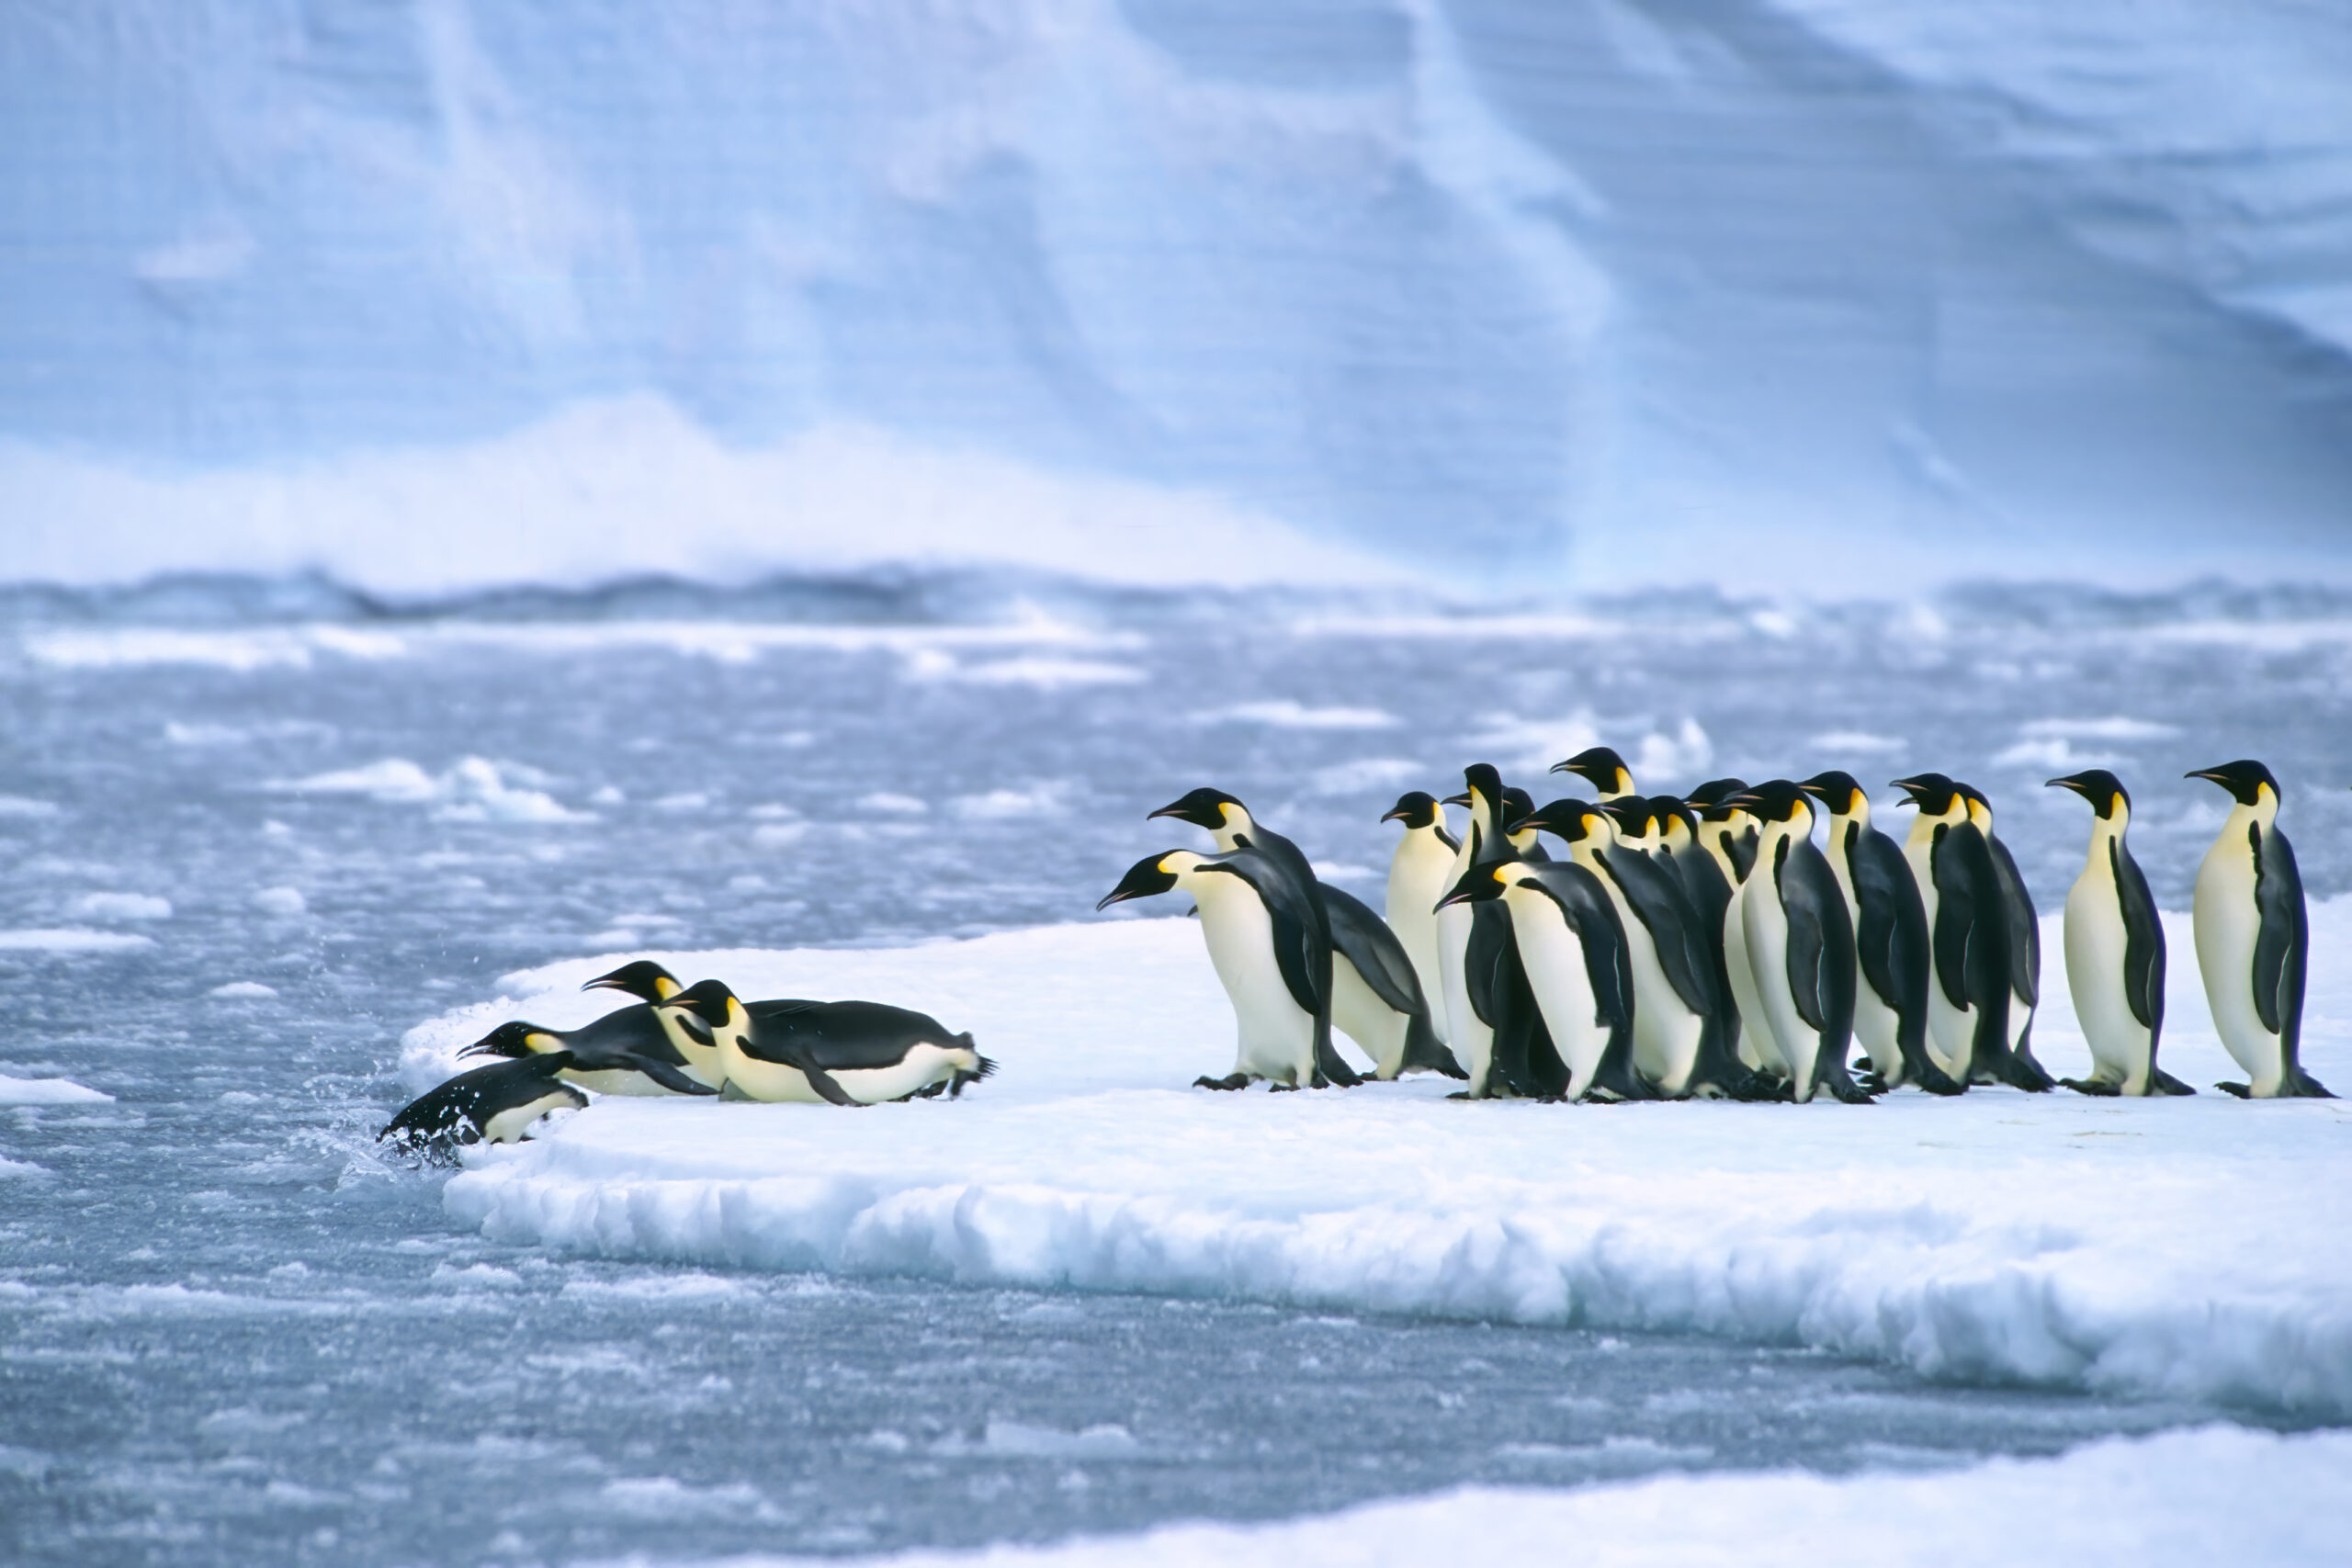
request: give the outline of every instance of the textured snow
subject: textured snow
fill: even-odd
[[[1302,1562],[1344,1568],[1476,1562],[1484,1568],[1548,1568],[1567,1560],[1589,1568],[1675,1568],[1712,1562],[1755,1568],[1891,1568],[1903,1564],[2119,1565],[2150,1568],[2340,1563],[2343,1558],[2342,1486],[2352,1467],[2352,1438],[2339,1433],[2291,1437],[2218,1427],[2086,1445],[2054,1460],[1995,1460],[1970,1469],[1923,1474],[1872,1472],[1835,1478],[1803,1472],[1659,1477],[1565,1493],[1476,1488],[1271,1524],[1189,1524],[1042,1547],[1002,1545],[978,1551],[918,1551],[859,1561],[901,1568],[1076,1568],[1084,1563],[1138,1568],[1284,1568]],[[732,1558],[741,1566],[810,1559]]]
[[[1220,0],[907,0],[760,10],[713,0],[586,15],[444,2],[325,24],[291,0],[116,0],[28,13],[0,53],[0,480],[13,525],[7,575],[110,582],[171,570],[303,571],[407,592],[678,570],[717,579],[912,558],[1001,560],[1130,581],[1289,581],[1380,571],[1654,581],[1740,574],[1802,585],[1996,571],[2167,577],[2261,559],[2267,576],[2346,569],[2340,501],[2352,479],[2352,292],[2334,261],[2352,244],[2352,32],[2337,6],[2302,3],[1755,0],[1679,8],[1601,0],[1334,0],[1271,9]],[[1796,526],[1811,549],[1737,547]]]
[[[1375,1312],[1695,1331],[1884,1359],[1934,1375],[2226,1401],[2341,1419],[2352,1407],[2352,1112],[2335,1101],[2103,1100],[1985,1089],[1951,1103],[1905,1092],[1869,1108],[1676,1104],[1576,1108],[1447,1101],[1449,1084],[1425,1078],[1337,1093],[1216,1095],[1182,1087],[1231,1066],[1231,1022],[1192,921],[1142,919],[1063,926],[896,950],[655,953],[683,976],[720,975],[747,995],[868,996],[932,1010],[1003,1065],[965,1098],[853,1111],[679,1100],[603,1100],[526,1146],[477,1152],[445,1193],[450,1212],[499,1239],[689,1262],[1237,1297]],[[403,1042],[402,1076],[418,1090],[455,1069],[457,1049],[506,1016],[570,1027],[603,1010],[578,984],[618,959],[610,953],[508,976],[503,997],[419,1025]],[[2352,940],[2352,898],[2317,905],[2305,1061],[2319,1077],[2352,1084],[2352,979],[2326,964]],[[2200,1086],[2235,1073],[2207,1022],[2184,919],[2175,919],[2165,1066]],[[2088,1067],[2064,995],[2054,919],[2038,1050],[2055,1074]]]
[[[30,1079],[0,1075],[0,1104],[19,1105],[58,1105],[110,1102],[115,1097],[63,1078],[45,1078]]]
[[[63,954],[120,953],[153,947],[153,940],[144,935],[95,931],[80,928],[24,928],[0,930],[0,951],[36,952]]]

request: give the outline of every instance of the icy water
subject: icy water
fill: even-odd
[[[113,1102],[0,1109],[0,1556],[20,1562],[466,1562],[1032,1540],[1187,1517],[1274,1517],[1471,1480],[1556,1484],[1680,1467],[1952,1461],[2205,1417],[2210,1411],[1966,1388],[1776,1349],[1458,1324],[1336,1320],[1254,1305],[957,1291],[933,1283],[728,1275],[571,1259],[488,1243],[444,1217],[436,1176],[380,1162],[368,1137],[401,1097],[390,1071],[401,1032],[529,964],[631,946],[862,944],[1079,918],[1134,858],[1192,837],[1142,815],[1195,783],[1221,783],[1303,842],[1334,878],[1375,897],[1390,840],[1376,818],[1401,788],[1450,786],[1465,761],[1491,760],[1544,796],[1542,766],[1596,739],[1617,744],[1656,786],[1842,764],[1871,782],[1936,766],[1984,785],[2045,908],[2072,877],[2086,815],[2042,778],[2102,762],[2139,792],[2133,840],[2161,898],[2180,902],[2222,803],[2181,771],[2250,752],[2273,764],[2313,894],[2350,886],[2352,604],[2314,594],[2201,592],[2139,600],[2056,589],[1815,612],[1681,596],[1471,617],[1423,604],[1099,593],[1044,584],[910,576],[706,593],[657,586],[392,612],[315,584],[184,583],[130,596],[0,596],[0,974],[17,995],[0,1075],[71,1077]]]

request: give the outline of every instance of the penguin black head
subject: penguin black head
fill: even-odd
[[[1646,803],[1661,831],[1670,834],[1678,823],[1694,837],[1697,831],[1697,817],[1689,805],[1678,797],[1663,795],[1649,797]]]
[[[2274,803],[2282,798],[2278,784],[2270,771],[2258,761],[2244,759],[2211,768],[2190,772],[2185,777],[2207,779],[2228,790],[2238,804],[2252,807],[2260,804],[2261,790],[2268,789]]]
[[[662,965],[650,960],[639,960],[583,983],[582,989],[609,988],[617,990],[649,1003],[659,1003],[676,994],[683,987],[674,976]]]
[[[1178,886],[1178,876],[1167,864],[1179,852],[1170,851],[1146,857],[1134,864],[1113,890],[1099,900],[1096,908],[1098,911],[1113,904],[1167,893]]]
[[[1600,791],[1612,794],[1628,792],[1633,787],[1631,774],[1619,753],[1607,746],[1595,746],[1554,765],[1549,771],[1553,773],[1571,773],[1586,779]]]
[[[736,999],[730,988],[722,981],[713,978],[703,980],[674,994],[663,1005],[683,1012],[714,1029],[726,1025]]]
[[[1802,818],[1809,823],[1812,810],[1811,802],[1804,789],[1793,782],[1786,780],[1772,780],[1756,785],[1724,804],[1743,807],[1766,822],[1792,822]]]
[[[1909,803],[1929,817],[1940,817],[1951,812],[1956,800],[1962,798],[1960,788],[1949,776],[1937,773],[1928,773],[1893,781],[1893,786],[1905,791]]]
[[[1532,812],[1536,807],[1532,797],[1526,790],[1514,786],[1503,789],[1500,799],[1504,821],[1514,821]]]
[[[1867,796],[1858,781],[1849,773],[1841,770],[1828,770],[1800,782],[1798,787],[1821,802],[1831,814],[1849,814],[1867,803]]]
[[[1482,794],[1491,803],[1499,803],[1505,792],[1498,770],[1490,764],[1477,763],[1464,769],[1466,789],[1460,794],[1447,798],[1446,804],[1467,806],[1473,805],[1473,794]]]
[[[458,1053],[459,1056],[490,1055],[515,1059],[560,1049],[562,1042],[540,1025],[522,1021],[514,1021],[503,1024]]]
[[[1624,836],[1638,839],[1649,833],[1655,813],[1646,799],[1639,796],[1626,796],[1616,800],[1600,804],[1599,809],[1609,816]]]
[[[1147,820],[1167,817],[1212,831],[1221,830],[1227,826],[1227,806],[1246,818],[1249,809],[1235,796],[1218,789],[1204,786],[1191,791],[1175,801],[1148,814]]]
[[[2110,771],[2094,769],[2047,781],[2045,787],[2064,787],[2079,795],[2088,801],[2098,818],[2108,819],[2130,809],[2130,797],[2121,782]]]
[[[1605,811],[1594,803],[1574,798],[1563,798],[1547,804],[1536,811],[1508,825],[1508,831],[1517,831],[1532,828],[1550,832],[1571,844],[1593,837],[1608,838]]]
[[[1467,903],[1489,901],[1503,897],[1518,863],[1506,862],[1489,865],[1473,866],[1446,896],[1438,902],[1437,908]]]
[[[1393,808],[1383,816],[1382,821],[1399,820],[1409,829],[1428,829],[1438,822],[1440,814],[1439,802],[1425,791],[1410,791],[1400,796]]]
[[[1716,806],[1731,796],[1744,792],[1747,787],[1746,781],[1733,776],[1705,782],[1690,791],[1685,799],[1690,807],[1702,809]]]

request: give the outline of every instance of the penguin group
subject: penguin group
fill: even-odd
[[[875,1002],[782,998],[745,1002],[717,978],[685,986],[659,964],[640,959],[586,982],[582,988],[615,990],[637,999],[568,1032],[521,1021],[501,1024],[459,1054],[498,1059],[452,1077],[403,1108],[378,1134],[413,1151],[445,1158],[459,1145],[514,1141],[548,1112],[583,1108],[590,1093],[634,1096],[680,1095],[853,1106],[961,1093],[967,1085],[992,1075],[996,1065],[978,1052],[970,1032],[954,1033],[928,1014]]]
[[[2048,782],[2082,796],[2095,813],[2087,855],[2064,907],[2066,976],[2094,1066],[2086,1078],[2053,1079],[2031,1048],[2042,975],[2039,916],[1983,791],[1936,772],[1893,781],[1917,813],[1901,844],[1872,824],[1869,795],[1851,774],[1832,769],[1801,781],[1713,779],[1682,796],[1641,795],[1618,752],[1595,746],[1553,767],[1590,784],[1596,796],[1536,803],[1487,763],[1468,767],[1460,794],[1406,793],[1382,819],[1402,825],[1387,874],[1385,916],[1317,877],[1304,853],[1225,791],[1200,787],[1151,813],[1207,830],[1214,852],[1175,849],[1137,861],[1096,907],[1179,891],[1193,897],[1213,966],[1235,1010],[1238,1045],[1233,1072],[1194,1080],[1207,1089],[1340,1088],[1426,1070],[1464,1081],[1454,1098],[1605,1101],[1697,1098],[1863,1103],[1902,1087],[1952,1097],[1982,1084],[2120,1097],[2193,1093],[2155,1063],[2164,1014],[2165,938],[2145,878],[2125,844],[2131,797],[2113,773],[2094,769]],[[2330,1097],[2298,1061],[2308,941],[2304,897],[2269,769],[2249,759],[2191,773],[2230,793],[2233,808],[2197,876],[2192,919],[2199,964],[2220,1037],[2248,1079],[2217,1086],[2240,1098]],[[1368,1074],[1335,1048],[1335,1035],[1354,1043]],[[1448,825],[1447,806],[1468,812],[1458,837]]]

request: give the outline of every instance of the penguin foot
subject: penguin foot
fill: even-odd
[[[1269,1083],[1268,1089],[1269,1093],[1294,1092],[1299,1092],[1302,1087],[1295,1084],[1285,1084],[1278,1083]]]
[[[1238,1072],[1221,1079],[1204,1076],[1196,1078],[1193,1087],[1204,1088],[1214,1090],[1229,1091],[1238,1090],[1246,1088],[1250,1080],[1246,1073]]]
[[[2316,1079],[2299,1070],[2290,1083],[2289,1093],[2295,1098],[2316,1098],[2332,1099],[2337,1097]]]
[[[1839,1102],[1849,1104],[1875,1104],[1873,1095],[1851,1080],[1833,1077],[1825,1080],[1824,1085]]]
[[[1444,1097],[1450,1100],[1467,1101],[1476,1098],[1467,1089],[1454,1091]]]
[[[2152,1076],[2152,1090],[2155,1093],[2167,1096],[2193,1095],[2196,1091],[2185,1082],[2160,1069],[2155,1069]]]
[[[2242,1100],[2252,1098],[2250,1084],[2233,1082],[2222,1082],[2215,1085],[2217,1089]]]
[[[1929,1065],[1915,1074],[1912,1080],[1918,1089],[1927,1093],[1946,1097],[1959,1096],[1966,1092],[1967,1086]]]
[[[2095,1079],[2081,1080],[2069,1077],[2058,1080],[2061,1085],[2082,1094],[2097,1097],[2118,1097],[2121,1093],[2118,1085]]]
[[[1886,1092],[1891,1087],[1883,1076],[1874,1068],[1853,1076],[1856,1085],[1869,1094],[1875,1095]]]

